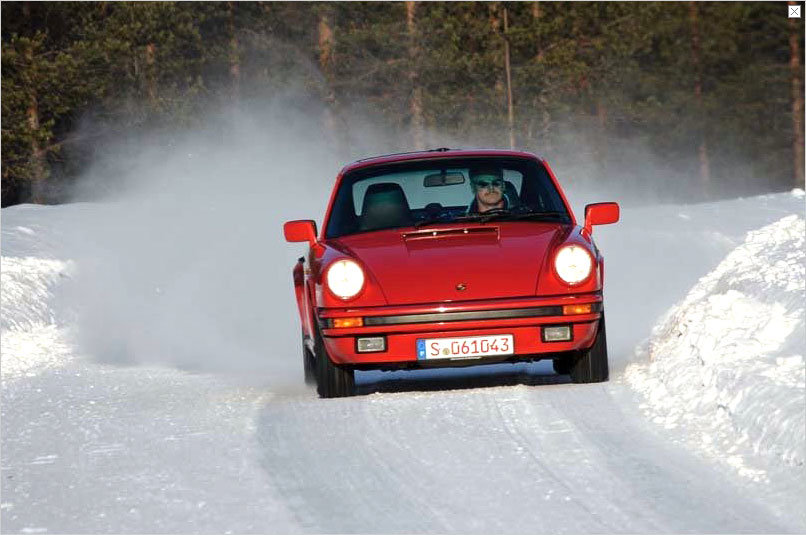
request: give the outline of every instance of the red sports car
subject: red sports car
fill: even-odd
[[[350,163],[338,175],[320,233],[311,219],[286,222],[283,231],[288,242],[309,242],[309,251],[292,270],[302,329],[302,349],[306,382],[316,384],[320,397],[350,396],[354,391],[354,370],[422,368],[552,359],[555,371],[578,383],[600,382],[609,379],[603,301],[604,262],[592,238],[592,226],[619,221],[619,207],[615,202],[586,205],[584,224],[579,225],[548,163],[533,154],[518,151],[437,149],[429,151],[382,156]]]

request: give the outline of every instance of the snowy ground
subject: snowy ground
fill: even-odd
[[[597,240],[607,259],[606,304],[613,380],[603,385],[571,385],[545,363],[403,373],[359,373],[360,397],[323,401],[302,386],[290,288],[290,261],[275,258],[264,279],[249,265],[242,276],[236,254],[215,257],[215,265],[200,253],[188,267],[159,240],[176,227],[140,241],[136,216],[123,227],[110,224],[122,206],[81,204],[52,207],[19,206],[2,211],[2,497],[0,519],[3,532],[340,532],[521,532],[574,533],[647,532],[802,532],[806,530],[804,461],[804,194],[797,192],[708,204],[624,209],[619,225],[595,229]],[[229,352],[219,343],[256,321],[247,290],[283,309],[254,339],[245,331]],[[81,279],[97,282],[91,314],[75,306]],[[259,362],[243,340],[276,341],[274,353]],[[111,340],[125,342],[121,354],[148,354],[133,361],[96,352]],[[294,255],[275,232],[259,247]],[[249,245],[243,231],[232,235],[228,254]],[[193,366],[192,354],[205,355],[205,367]],[[112,239],[130,244],[110,255]],[[211,279],[218,264],[226,264],[224,275]],[[227,323],[241,317],[246,326]]]

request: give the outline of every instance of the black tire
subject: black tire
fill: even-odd
[[[569,375],[573,362],[573,355],[567,355],[562,357],[556,358],[552,361],[554,372],[560,375]]]
[[[304,332],[302,338],[302,352],[304,375],[304,383],[311,386],[316,386],[316,362],[314,356],[306,346]]]
[[[607,351],[605,318],[603,313],[599,323],[599,328],[594,343],[590,349],[584,351],[573,363],[570,370],[571,379],[573,383],[595,383],[607,381],[609,377],[608,356]]]
[[[317,328],[316,330],[315,349],[316,377],[317,391],[320,397],[325,398],[346,397],[354,395],[355,391],[354,374],[353,370],[334,364],[328,355],[321,336]]]

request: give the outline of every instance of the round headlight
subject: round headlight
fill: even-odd
[[[591,272],[593,263],[592,258],[588,251],[583,247],[576,245],[567,245],[560,249],[555,258],[555,268],[557,273],[562,280],[569,284],[577,284],[587,279]]]
[[[355,261],[347,259],[337,261],[331,265],[327,272],[326,278],[327,284],[332,293],[343,299],[349,299],[358,294],[364,285],[365,277],[362,269]]]

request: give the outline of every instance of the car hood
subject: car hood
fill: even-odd
[[[388,230],[345,236],[333,241],[334,246],[362,263],[378,283],[389,304],[407,304],[531,296],[535,295],[539,273],[560,236],[566,234],[571,226],[551,223],[514,222],[461,227],[431,228],[414,231]]]

